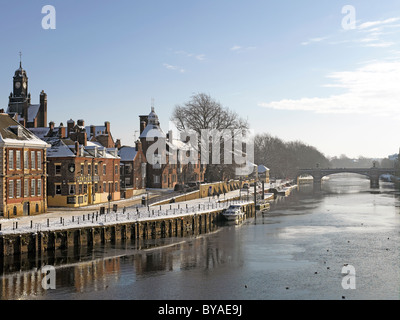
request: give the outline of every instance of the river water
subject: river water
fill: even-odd
[[[0,299],[84,299],[189,300],[279,300],[399,299],[400,288],[399,269],[400,225],[400,195],[390,183],[381,182],[380,189],[370,189],[369,180],[352,175],[331,175],[329,180],[324,181],[320,190],[314,190],[312,185],[302,185],[288,197],[281,197],[273,203],[269,212],[248,220],[239,225],[224,225],[212,233],[190,238],[165,239],[147,243],[138,247],[134,245],[96,247],[93,251],[73,261],[67,261],[55,267],[56,289],[43,290],[40,270],[9,268],[0,277]],[[344,289],[343,283],[351,284],[351,288]],[[355,273],[348,274],[348,270],[349,265]]]

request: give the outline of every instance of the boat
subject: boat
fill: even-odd
[[[230,221],[242,220],[244,216],[244,211],[243,213],[241,205],[230,205],[223,213],[224,218]]]

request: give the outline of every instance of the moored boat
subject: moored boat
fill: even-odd
[[[243,213],[241,205],[230,205],[223,213],[224,218],[230,221],[242,220],[244,216],[244,211]]]

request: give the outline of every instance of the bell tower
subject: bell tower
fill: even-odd
[[[19,69],[16,70],[13,79],[13,97],[16,98],[20,98],[21,100],[17,102],[21,102],[24,100],[28,98],[28,79],[26,71],[22,68],[21,51],[20,53],[20,62]]]

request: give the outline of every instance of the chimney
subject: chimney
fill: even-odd
[[[147,125],[148,121],[148,115],[141,115],[143,116],[139,116],[140,120],[140,133],[141,135],[143,131]]]
[[[142,151],[142,144],[140,140],[137,140],[136,143],[136,151]]]
[[[49,123],[49,128],[50,130],[54,130],[55,123],[52,121],[50,122]]]
[[[69,121],[68,119],[67,126],[67,132],[69,138],[71,133],[72,132],[75,125],[75,123],[71,118]]]
[[[75,153],[78,157],[79,155],[79,142],[77,141],[75,141]]]
[[[66,127],[63,126],[63,123],[60,123],[59,128],[59,137],[62,138],[62,139],[67,137],[66,132]]]
[[[111,122],[107,121],[104,123],[105,127],[105,134],[109,134],[110,132],[110,123]]]
[[[83,119],[79,119],[78,121],[77,119],[77,125],[80,126],[84,127],[84,120]]]
[[[120,149],[122,145],[121,144],[121,140],[119,139],[117,139],[115,143],[115,148]]]
[[[96,127],[93,125],[91,125],[90,128],[90,132],[91,138],[94,138],[96,135]]]

